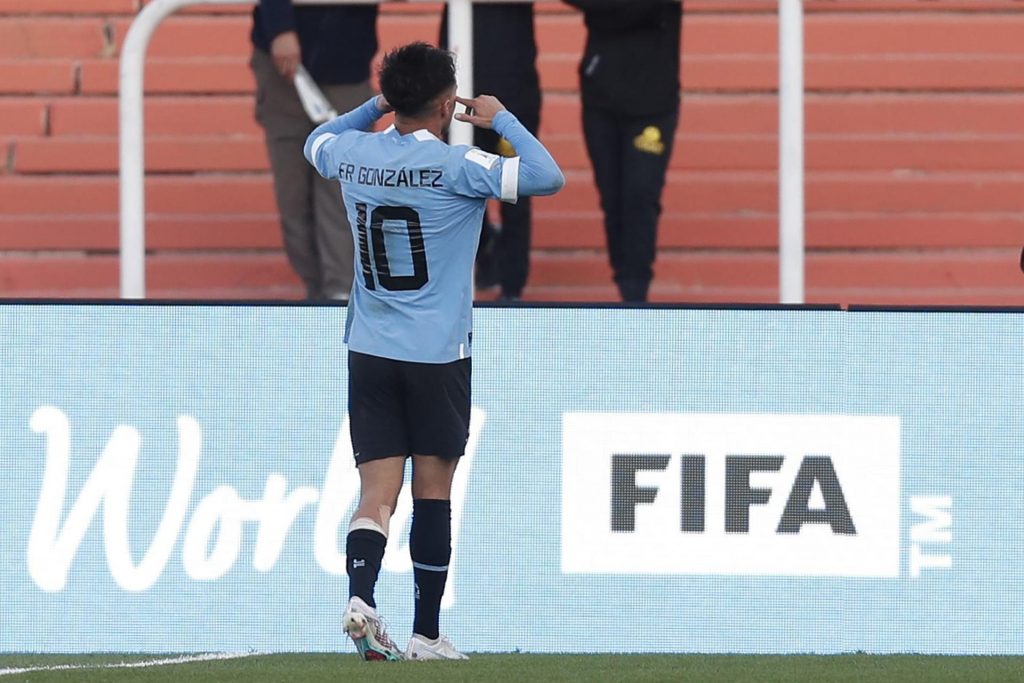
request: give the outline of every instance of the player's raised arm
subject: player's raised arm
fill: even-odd
[[[329,155],[324,153],[330,147],[329,143],[347,130],[367,131],[382,115],[392,110],[382,96],[375,96],[366,101],[359,107],[330,121],[325,122],[313,130],[308,137],[304,146],[304,156],[317,170],[322,176],[329,179],[337,176],[337,168],[329,162]]]
[[[481,95],[473,99],[456,98],[458,102],[467,107],[467,113],[456,114],[457,119],[484,128],[491,128],[508,141],[516,151],[518,162],[518,179],[517,196],[552,195],[564,186],[565,178],[554,159],[543,145],[511,112],[507,111],[497,98],[487,95]]]

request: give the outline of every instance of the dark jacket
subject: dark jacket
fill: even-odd
[[[579,68],[581,93],[584,105],[637,116],[669,112],[678,106],[680,87],[679,66],[681,43],[682,3],[670,0],[564,0],[583,11],[588,33],[585,52]]]
[[[260,0],[253,12],[252,44],[257,48],[269,53],[271,41],[278,35],[287,31],[295,31],[298,36],[304,65],[315,81],[323,85],[334,85],[360,83],[369,79],[371,62],[378,48],[376,25],[378,5],[311,5],[293,6],[290,0]]]
[[[473,23],[474,67],[473,74],[475,94],[493,94],[501,99],[522,90],[539,91],[539,77],[536,69],[537,49],[535,39],[533,2],[506,3],[479,3],[473,5]],[[447,48],[447,9],[442,16],[439,45]]]

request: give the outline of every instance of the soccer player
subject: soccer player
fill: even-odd
[[[423,43],[411,43],[386,54],[380,70],[381,95],[311,132],[304,153],[323,177],[339,179],[356,244],[356,276],[346,320],[351,437],[361,485],[360,500],[349,527],[346,545],[350,598],[342,623],[364,660],[466,659],[439,631],[439,613],[451,551],[450,492],[454,473],[469,434],[472,324],[472,272],[487,198],[514,202],[521,196],[553,194],[564,185],[564,176],[546,149],[495,97],[482,95],[469,99],[457,98],[453,55]],[[374,589],[387,541],[390,520],[403,480],[406,459],[412,458],[413,517],[409,543],[413,563],[416,595],[413,634],[404,653],[391,642],[376,611]],[[450,146],[443,141],[453,117],[496,132],[511,143],[520,156],[504,158],[467,146]],[[366,132],[381,116],[393,110],[395,124],[380,133]],[[454,114],[457,102],[467,107],[464,113]]]

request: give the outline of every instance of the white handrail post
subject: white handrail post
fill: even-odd
[[[804,65],[803,0],[780,0],[779,7],[779,254],[780,303],[801,304],[805,301],[804,273],[805,269],[804,126]]]
[[[119,96],[120,281],[121,298],[143,298],[145,294],[145,247],[144,152],[143,117],[144,57],[152,34],[161,21],[181,6],[188,4],[188,0],[153,0],[142,9],[129,28],[122,49],[119,68],[120,87]]]
[[[254,4],[258,0],[152,0],[141,9],[129,27],[121,52],[119,67],[119,186],[120,218],[120,284],[121,298],[145,298],[145,206],[144,189],[145,175],[144,152],[144,65],[146,49],[155,30],[162,21],[180,8],[200,4]]]
[[[119,74],[119,128],[120,290],[122,298],[145,298],[144,107],[144,62],[146,50],[155,29],[166,17],[181,8],[193,5],[255,4],[259,0],[150,0],[133,20],[121,51]],[[457,79],[464,94],[473,95],[472,0],[449,0],[449,47],[460,56],[457,63]],[[471,125],[455,122],[451,131],[452,144],[472,144],[473,130]],[[296,4],[375,4],[387,0],[292,0]]]
[[[475,96],[473,77],[473,41],[472,0],[448,0],[448,33],[447,38],[449,49],[457,55],[456,66],[456,75],[459,93],[466,98]],[[453,122],[449,135],[450,144],[473,145],[473,126],[467,123]]]

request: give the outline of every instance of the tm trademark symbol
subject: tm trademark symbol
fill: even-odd
[[[920,578],[923,569],[948,569],[952,567],[952,557],[948,552],[952,539],[952,498],[948,496],[915,496],[910,499],[911,512],[925,520],[913,524],[911,528],[911,541],[909,561],[909,570],[911,578]]]

